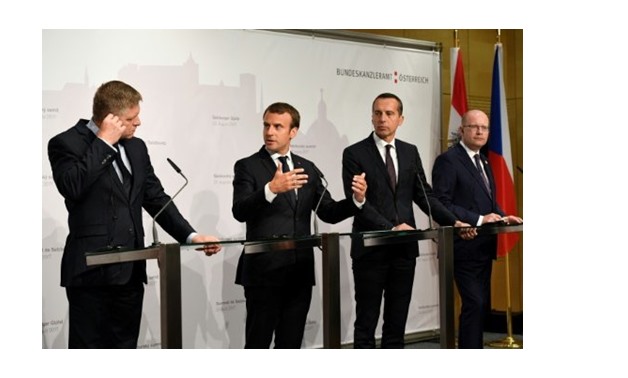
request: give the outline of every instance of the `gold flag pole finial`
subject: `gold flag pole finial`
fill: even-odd
[[[459,47],[458,30],[456,29],[454,29],[454,47]]]
[[[501,43],[501,29],[497,29],[497,33],[496,40],[497,38],[497,43]]]

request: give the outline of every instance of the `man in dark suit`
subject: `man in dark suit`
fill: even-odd
[[[335,202],[322,183],[318,168],[310,161],[289,151],[291,140],[296,136],[300,125],[300,115],[294,107],[285,103],[273,103],[263,113],[263,131],[264,145],[258,152],[235,163],[234,170],[233,215],[239,222],[246,222],[246,240],[256,240],[287,237],[309,236],[312,212],[320,201],[318,216],[325,222],[336,223],[356,214],[364,203],[366,184],[363,175],[357,174],[352,179],[353,198]],[[315,276],[313,248],[241,255],[237,266],[236,283],[244,286],[247,310],[245,348],[269,348],[274,334],[275,348],[301,348],[307,314],[309,310]]]
[[[415,230],[413,202],[442,225],[469,226],[462,223],[435,198],[426,179],[417,147],[395,138],[397,128],[403,124],[403,104],[395,94],[383,93],[376,97],[372,105],[372,123],[375,130],[367,138],[346,148],[343,154],[343,177],[345,193],[350,195],[351,179],[358,172],[364,172],[369,189],[364,207],[354,218],[353,231],[358,232],[381,230]],[[385,296],[381,348],[403,348],[405,328],[413,285],[418,247],[416,242],[384,246],[364,247],[362,239],[353,239],[351,246],[352,267],[355,287],[356,317],[354,328],[354,348],[375,348],[375,330],[379,319],[382,297]]]
[[[471,110],[463,115],[459,129],[460,141],[438,157],[435,162],[432,174],[434,191],[441,202],[461,220],[475,226],[494,222],[521,223],[522,219],[512,215],[506,216],[496,202],[495,187],[492,172],[484,156],[480,154],[480,149],[487,143],[489,134],[489,120],[484,112],[477,110]],[[490,309],[490,286],[492,266],[492,260],[496,258],[497,239],[495,235],[481,235],[471,240],[464,240],[457,238],[454,242],[454,276],[462,302],[462,306],[459,322],[458,348],[483,348],[483,338],[484,318],[486,310]]]
[[[100,86],[94,96],[92,120],[80,119],[76,125],[52,138],[48,145],[48,153],[56,186],[65,201],[68,212],[69,233],[67,237],[61,264],[61,286],[65,287],[69,305],[69,348],[137,348],[144,291],[146,280],[145,261],[119,263],[86,267],[85,252],[118,248],[144,248],[144,232],[142,222],[142,207],[153,217],[170,200],[153,170],[145,143],[133,135],[141,122],[139,117],[141,94],[128,84],[118,81],[110,81]],[[215,237],[197,234],[172,202],[157,218],[157,223],[180,243],[198,243],[219,241]],[[208,256],[220,251],[220,244],[205,245],[204,251]]]

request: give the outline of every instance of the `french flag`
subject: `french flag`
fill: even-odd
[[[468,109],[467,98],[462,59],[462,55],[460,52],[458,47],[454,47],[450,49],[451,60],[450,61],[451,83],[451,103],[449,123],[448,134],[448,138],[449,146],[455,144],[455,141],[459,140],[458,132],[462,116]]]
[[[491,103],[490,120],[490,131],[488,143],[488,160],[494,175],[496,190],[496,199],[498,204],[507,215],[517,215],[516,193],[514,188],[512,155],[503,77],[503,52],[501,43],[496,43],[493,69]],[[504,256],[510,252],[519,240],[519,233],[507,233],[498,235],[498,256]]]

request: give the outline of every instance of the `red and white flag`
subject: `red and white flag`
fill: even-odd
[[[503,59],[502,44],[498,42],[495,46],[495,52],[493,69],[491,103],[490,120],[490,131],[488,143],[488,160],[494,176],[496,189],[496,199],[498,204],[507,215],[517,215],[516,196],[513,179],[514,175],[510,139],[503,75]],[[512,250],[519,239],[519,233],[507,233],[498,235],[498,256],[504,256]]]
[[[451,85],[451,103],[449,125],[447,139],[448,137],[448,145],[451,146],[455,141],[459,140],[458,131],[461,121],[462,115],[468,110],[466,89],[465,85],[463,65],[462,60],[462,56],[458,47],[450,48],[451,61],[450,59]]]

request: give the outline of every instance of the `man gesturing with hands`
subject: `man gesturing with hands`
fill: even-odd
[[[246,239],[251,240],[307,236],[311,234],[310,227],[312,214],[315,209],[322,220],[329,223],[337,223],[359,212],[364,203],[367,188],[364,174],[354,175],[352,184],[353,198],[336,202],[325,189],[318,168],[310,161],[289,151],[291,140],[296,136],[300,125],[300,113],[290,104],[279,102],[270,105],[263,114],[263,132],[264,146],[257,152],[236,162],[234,168],[233,216],[240,222],[246,222]],[[312,287],[315,283],[314,256],[312,248],[240,255],[235,281],[244,287],[247,311],[245,340],[245,348],[269,348],[274,337],[274,348],[301,348],[312,292]]]

